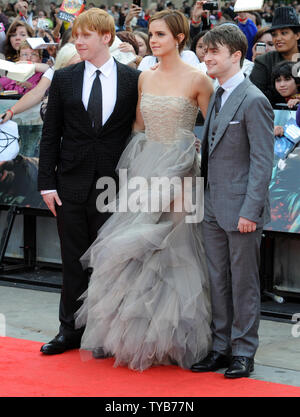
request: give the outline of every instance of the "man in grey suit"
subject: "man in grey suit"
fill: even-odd
[[[222,25],[208,32],[203,39],[208,49],[205,59],[209,75],[217,78],[220,86],[211,99],[204,128],[202,147],[202,175],[205,181],[205,212],[203,226],[204,239],[211,285],[212,313],[212,350],[206,358],[192,366],[194,372],[206,372],[226,368],[225,377],[231,378],[248,377],[254,368],[254,356],[258,346],[258,333],[260,310],[260,293],[259,270],[261,237],[263,225],[270,221],[268,189],[272,171],[274,138],[273,131],[273,110],[267,98],[246,78],[241,70],[247,47],[246,36],[234,25]]]

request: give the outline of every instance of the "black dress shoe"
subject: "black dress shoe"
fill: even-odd
[[[249,377],[251,372],[254,370],[254,359],[252,358],[241,356],[233,356],[232,359],[231,363],[229,367],[225,372],[224,376],[228,378],[234,378]]]
[[[113,356],[109,353],[105,353],[103,348],[102,347],[98,347],[92,351],[92,354],[95,359],[103,359],[112,357]]]
[[[76,349],[80,347],[80,339],[76,338],[77,339],[71,339],[62,334],[58,334],[54,339],[47,343],[42,346],[40,350],[43,354],[50,355],[59,354],[72,349]]]
[[[215,351],[211,351],[207,356],[206,358],[199,362],[193,365],[192,364],[191,370],[194,372],[208,372],[215,371],[219,369],[228,367],[230,362],[230,360],[228,356],[221,354],[220,353]]]

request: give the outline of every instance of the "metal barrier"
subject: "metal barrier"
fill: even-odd
[[[1,274],[32,270],[36,267],[37,262],[61,265],[60,251],[55,219],[53,219],[43,201],[40,194],[37,190],[37,181],[39,146],[42,129],[42,121],[40,117],[40,105],[36,105],[29,110],[15,116],[14,121],[18,124],[20,139],[20,153],[13,161],[8,161],[0,165],[0,270]],[[17,101],[10,99],[0,99],[0,114],[10,107]],[[45,246],[45,239],[49,242]]]
[[[20,161],[15,161],[18,166],[22,168],[17,173],[20,179],[25,172],[30,173],[26,178],[26,183],[22,177],[24,190],[16,180],[18,187],[7,189],[5,182],[0,180],[0,280],[17,271],[35,270],[42,265],[61,268],[60,249],[55,220],[43,203],[42,199],[36,189],[36,179],[38,155],[38,148],[41,135],[42,122],[39,115],[39,105],[29,111],[16,116],[14,120],[18,123],[21,140],[20,145]],[[284,161],[275,156],[273,173],[270,189],[272,220],[265,228],[262,243],[262,259],[261,268],[262,292],[268,297],[280,301],[279,296],[292,295],[300,298],[300,174],[300,146],[297,146]],[[295,117],[295,112],[281,107],[275,110],[275,124],[284,125],[291,117]],[[0,112],[13,105],[14,100],[0,100]],[[196,132],[201,133],[201,124],[196,127]],[[55,286],[59,287],[61,281],[57,280]]]

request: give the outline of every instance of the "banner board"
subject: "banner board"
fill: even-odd
[[[42,127],[42,121],[40,117],[40,105],[38,105],[19,115],[15,115],[14,120],[18,125],[20,139],[19,144],[20,148],[19,153],[13,160],[0,162],[0,205],[15,205],[21,207],[27,207],[43,209],[47,209],[40,194],[37,190],[38,158],[39,154],[39,145],[41,137]],[[16,102],[16,100],[8,100],[2,99],[0,102],[0,113],[2,113]]]
[[[293,233],[300,233],[300,149],[299,142],[295,145],[288,138],[282,137],[276,137],[274,149],[275,153],[271,183],[270,184],[271,222],[265,226],[264,230]],[[284,110],[274,110],[275,114],[274,126],[278,126],[287,127],[291,125],[292,121],[296,119],[296,111]]]
[[[73,21],[84,9],[85,5],[85,1],[81,0],[64,0],[61,6],[58,14],[58,18],[65,21],[69,22],[73,22]]]
[[[14,204],[21,207],[28,207],[48,210],[37,190],[38,156],[42,130],[42,121],[39,114],[40,104],[14,117],[14,121],[18,123],[20,139],[20,151],[17,157],[11,161],[0,162],[0,205],[10,205]],[[263,229],[271,231],[294,233],[300,233],[300,144],[289,145],[290,147],[284,148],[284,138],[275,138],[275,148],[273,171],[270,186],[271,222]],[[295,120],[296,112],[288,110],[275,110],[275,125],[282,126],[291,126],[293,119]],[[14,104],[16,100],[8,100],[2,99],[0,103],[0,109],[1,113]],[[279,147],[277,141],[281,141]]]

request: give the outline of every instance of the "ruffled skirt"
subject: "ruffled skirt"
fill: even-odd
[[[118,165],[117,170],[126,170],[127,184],[120,184],[119,196],[109,204],[116,211],[100,229],[96,240],[81,259],[84,268],[91,267],[93,270],[87,291],[81,297],[83,304],[76,314],[76,327],[86,326],[81,343],[82,354],[86,354],[96,348],[100,347],[115,357],[115,366],[126,365],[131,369],[142,370],[154,365],[165,364],[176,364],[181,367],[188,368],[193,364],[206,356],[211,346],[211,333],[210,329],[211,313],[208,275],[201,231],[201,223],[195,221],[195,216],[186,221],[191,214],[191,202],[183,205],[183,189],[190,190],[189,184],[193,181],[192,192],[195,198],[195,181],[198,174],[198,163],[193,134],[189,132],[182,135],[182,139],[173,143],[164,143],[147,140],[144,134],[138,134],[131,141],[123,153]],[[171,198],[165,198],[168,190],[156,187],[152,179],[176,179],[181,183],[181,187],[171,187]],[[132,184],[139,184],[139,193],[133,192]],[[125,201],[130,205],[130,210],[123,210]],[[189,182],[185,183],[183,178],[188,178]]]

